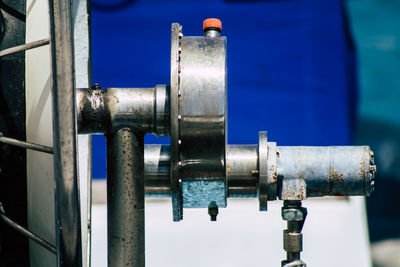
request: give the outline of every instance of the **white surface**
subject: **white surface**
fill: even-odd
[[[49,146],[53,146],[52,109],[52,101],[51,90],[52,86],[50,56],[50,45],[33,49],[26,52],[26,135],[27,141]],[[45,153],[27,150],[27,174],[28,228],[32,231],[51,243],[55,245],[55,219],[54,196],[54,187],[53,156]],[[26,42],[30,42],[49,37],[49,20],[48,1],[27,0],[26,35]],[[30,256],[31,266],[56,266],[56,257],[50,252],[30,240]]]
[[[282,230],[286,228],[286,223],[281,220],[281,201],[269,202],[269,212],[259,212],[257,200],[228,200],[228,208],[220,210],[217,222],[210,222],[206,209],[184,209],[184,221],[177,223],[172,222],[171,201],[163,201],[151,200],[146,202],[146,267],[172,266],[177,267],[230,266],[234,267],[253,266],[280,266],[281,260],[285,258],[282,242]],[[351,266],[364,267],[371,266],[364,205],[364,199],[359,197],[348,200],[318,200],[304,201],[303,205],[308,208],[308,215],[304,228],[304,240],[302,258],[306,263],[308,267],[342,267]],[[97,267],[106,266],[107,256],[106,205],[93,205],[92,234],[92,265]]]
[[[52,107],[52,102],[51,87],[52,89],[50,47],[49,45],[33,49],[26,52],[26,109],[27,141],[49,146],[53,146]],[[53,156],[44,153],[27,150],[28,227],[27,228],[55,245],[55,229],[54,184]],[[89,49],[87,4],[86,0],[73,0],[74,4],[72,11],[75,15],[74,20],[76,86],[87,88],[89,84],[88,76],[89,68]],[[90,140],[88,136],[78,136],[79,150],[79,164],[81,212],[82,230],[83,256],[84,267],[88,262],[88,245],[90,241],[88,237],[88,224],[90,220],[88,206],[90,196],[88,186],[90,160],[89,155]],[[49,37],[49,14],[48,1],[42,0],[27,0],[26,43]],[[56,266],[56,260],[55,255],[30,240],[30,254],[31,266]]]
[[[374,243],[372,246],[372,256],[374,260],[374,266],[377,267],[396,267],[400,266],[400,239],[388,239],[390,240],[386,240]]]

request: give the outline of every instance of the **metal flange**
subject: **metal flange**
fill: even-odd
[[[182,27],[178,24],[173,24],[171,40],[171,94],[170,98],[171,104],[171,187],[174,215],[174,221],[182,220],[182,207],[195,208],[206,208],[214,201],[218,207],[226,207],[227,190],[226,185],[226,157],[225,153],[226,139],[226,37],[182,36]]]
[[[179,136],[179,128],[178,117],[179,113],[178,108],[179,82],[180,58],[180,41],[182,30],[182,26],[177,23],[173,23],[171,29],[171,64],[170,105],[170,129],[171,151],[171,176],[170,174],[171,182],[171,194],[173,210],[173,221],[181,221],[183,217],[182,204],[180,194],[179,169],[179,146],[178,142]]]
[[[258,183],[258,189],[259,207],[260,211],[267,211],[267,200],[275,200],[277,196],[277,149],[276,142],[268,142],[267,137],[267,133],[268,132],[264,131],[259,132],[258,157],[258,172],[259,176]]]

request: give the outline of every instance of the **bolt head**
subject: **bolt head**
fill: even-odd
[[[304,218],[303,213],[298,209],[282,209],[282,219],[288,221],[302,221]]]

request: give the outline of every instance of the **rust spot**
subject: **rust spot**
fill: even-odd
[[[232,166],[228,164],[227,165],[227,173],[231,173],[232,171]]]
[[[274,174],[272,175],[274,183],[275,182],[277,182],[278,175],[276,171],[272,173]]]
[[[304,198],[304,188],[305,187],[301,186],[300,185],[299,190],[297,197],[298,200],[303,200]]]
[[[289,200],[293,200],[295,196],[295,192],[294,191],[293,186],[289,185],[287,188],[285,196],[285,199]]]
[[[343,174],[340,174],[337,170],[336,172],[335,168],[332,168],[330,172],[329,179],[332,182],[336,182],[343,183],[344,181]]]
[[[364,178],[364,179],[368,177],[369,171],[368,164],[366,164],[365,155],[364,151],[363,153],[362,151],[360,154],[360,172],[359,170],[358,175],[361,177],[359,178]]]

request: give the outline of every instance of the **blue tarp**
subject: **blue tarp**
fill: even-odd
[[[93,82],[98,82],[103,87],[152,87],[158,84],[169,84],[170,68],[170,28],[172,22],[178,22],[183,25],[183,35],[202,35],[202,22],[205,18],[214,17],[221,19],[223,24],[223,33],[228,39],[228,143],[233,144],[258,143],[258,131],[267,129],[269,140],[276,141],[280,145],[346,145],[350,143],[356,108],[357,92],[354,49],[348,31],[342,2],[337,0],[225,1],[218,0],[184,1],[139,0],[121,10],[99,9],[97,4],[108,4],[113,2],[97,0],[93,3],[92,22],[92,62]],[[94,136],[93,141],[93,178],[106,177],[105,141],[103,136]],[[146,143],[168,142],[168,140],[147,136]]]

